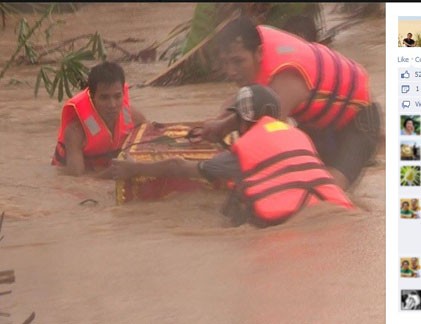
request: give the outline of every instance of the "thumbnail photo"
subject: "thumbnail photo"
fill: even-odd
[[[421,308],[421,291],[419,290],[402,290],[401,293],[401,309],[404,310],[420,310]]]
[[[420,268],[419,263],[419,258],[417,257],[410,257],[406,258],[401,258],[400,265],[400,273],[402,278],[417,278],[420,276],[419,271]]]
[[[402,162],[403,161],[420,161],[420,143],[421,142],[413,140],[415,141],[401,141],[400,152]]]
[[[400,175],[400,182],[401,186],[420,186],[420,166],[414,166],[411,165],[407,166],[401,166]]]
[[[421,16],[401,16],[398,20],[398,47],[421,47]]]
[[[413,198],[411,199],[401,199],[400,208],[401,208],[400,213],[400,217],[403,219],[419,219],[420,217],[419,199],[417,198]]]
[[[420,116],[418,115],[402,115],[401,118],[400,123],[401,135],[420,135]]]

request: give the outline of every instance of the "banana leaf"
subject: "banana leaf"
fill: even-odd
[[[197,3],[189,32],[182,53],[184,54],[188,52],[193,48],[215,29],[217,25],[229,16],[235,14],[236,11],[240,11],[256,20],[260,23],[270,25],[282,29],[292,19],[299,17],[307,17],[313,19],[318,24],[322,23],[321,10],[319,3],[289,3],[287,2],[283,3]]]
[[[182,51],[183,55],[188,52],[203,40],[206,36],[210,34],[217,24],[216,14],[217,12],[217,3],[200,3],[196,5],[196,6],[191,24],[190,31],[187,38],[185,45]]]
[[[148,82],[149,85],[173,85],[194,82],[201,82],[222,80],[219,64],[216,57],[215,44],[211,39],[216,30],[224,21],[228,21],[240,14],[246,15],[259,24],[271,25],[294,33],[311,41],[315,41],[324,23],[322,17],[320,4],[316,3],[221,3],[197,3],[190,29],[181,51],[182,55],[180,59],[174,62],[166,72],[169,80],[165,80],[165,74]]]

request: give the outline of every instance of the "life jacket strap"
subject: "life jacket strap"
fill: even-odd
[[[292,189],[304,189],[310,192],[314,191],[316,186],[327,185],[334,185],[335,183],[333,178],[327,177],[323,177],[310,181],[296,181],[285,184],[277,185],[279,186],[274,186],[256,194],[252,195],[248,197],[251,202],[255,202],[272,194],[280,192],[285,190]]]
[[[256,180],[244,180],[242,185],[244,189],[247,188],[257,185],[268,180],[282,175],[287,173],[301,171],[311,170],[318,169],[327,170],[325,166],[319,162],[307,162],[309,163],[304,163],[300,164],[287,166],[279,170],[277,170],[263,177]]]
[[[254,174],[259,172],[264,169],[278,162],[294,157],[303,156],[307,156],[318,157],[317,153],[304,149],[297,149],[299,150],[294,150],[286,152],[281,153],[274,156],[259,163],[251,169],[244,172],[243,176],[243,180]]]

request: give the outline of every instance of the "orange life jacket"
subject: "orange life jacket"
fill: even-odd
[[[63,107],[61,121],[61,126],[59,130],[58,139],[52,162],[53,165],[66,165],[66,153],[64,143],[64,134],[66,127],[76,119],[78,119],[83,128],[85,135],[85,144],[83,148],[85,167],[92,170],[98,167],[103,167],[108,166],[112,158],[116,157],[127,136],[134,126],[131,113],[128,91],[128,85],[124,84],[124,89],[123,106],[115,126],[114,133],[110,132],[104,121],[96,110],[91,99],[88,87],[84,90],[67,101]]]
[[[232,151],[238,157],[243,174],[243,179],[238,188],[243,194],[245,201],[257,217],[268,222],[277,222],[294,214],[305,206],[310,206],[325,201],[348,208],[354,207],[341,188],[336,185],[331,174],[326,170],[324,165],[319,158],[311,141],[307,135],[297,128],[291,126],[267,116],[264,116],[246,133],[233,144]]]
[[[368,84],[368,74],[362,66],[321,44],[308,42],[292,34],[267,26],[257,26],[262,42],[262,60],[260,72],[255,81],[264,85],[268,85],[274,76],[288,69],[296,69],[304,79],[310,91],[310,95],[307,101],[297,106],[290,114],[299,123],[304,124],[308,127],[319,128],[333,127],[339,129],[345,126],[355,117],[359,110],[370,106],[371,101]]]

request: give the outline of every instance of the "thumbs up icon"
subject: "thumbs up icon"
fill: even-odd
[[[406,79],[410,77],[410,75],[408,71],[407,70],[403,73],[401,73],[401,77],[402,79]]]

